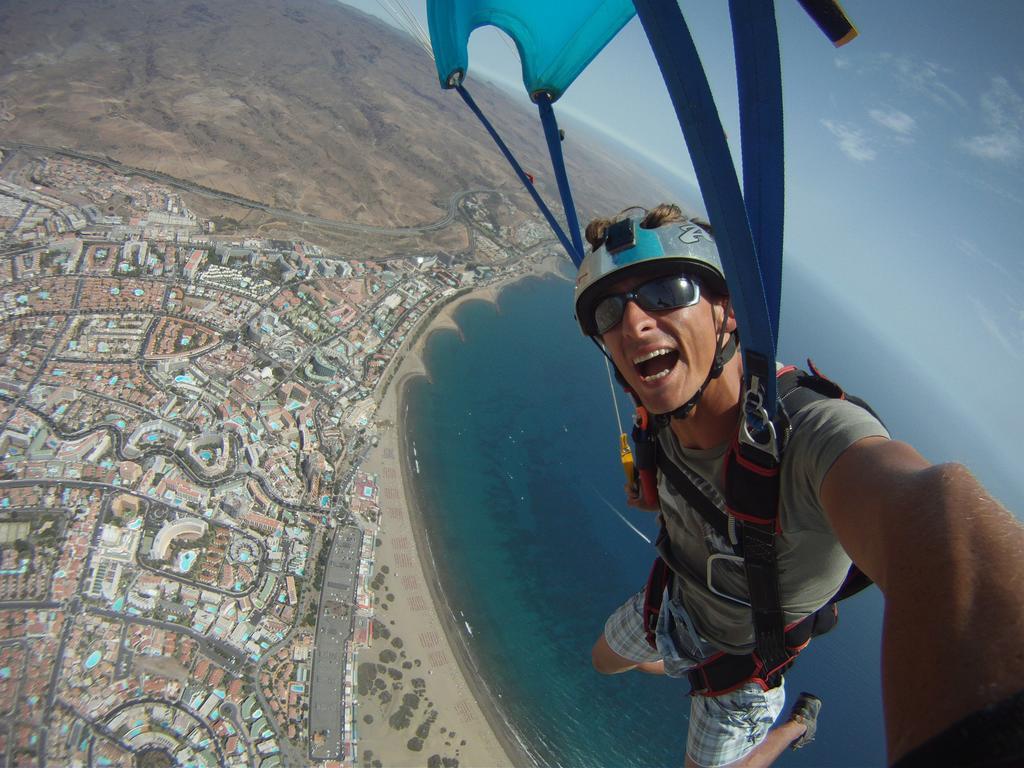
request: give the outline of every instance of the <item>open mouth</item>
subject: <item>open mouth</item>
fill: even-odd
[[[633,360],[634,366],[641,379],[647,384],[661,379],[668,375],[679,359],[678,351],[667,349],[654,350]]]

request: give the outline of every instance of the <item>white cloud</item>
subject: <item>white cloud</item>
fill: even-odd
[[[945,82],[945,77],[952,71],[934,62],[920,60],[908,55],[881,54],[882,65],[890,69],[897,80],[903,87],[927,98],[937,105],[950,109],[967,106],[967,101],[957,92]]]
[[[1007,183],[1001,181],[997,182],[985,177],[991,174],[980,174],[973,167],[970,172],[955,166],[950,166],[949,171],[954,178],[986,194],[995,195],[1014,205],[1024,209],[1024,195],[1020,195],[1019,185],[1015,176]]]
[[[1014,260],[1001,263],[978,247],[976,243],[962,236],[955,241],[956,248],[970,260],[965,266],[968,272],[974,275],[980,272],[991,272],[989,279],[995,287],[986,291],[981,298],[975,295],[967,296],[980,324],[987,336],[1012,358],[1024,361],[1024,308],[1021,304],[1021,297],[1024,293],[1024,270],[1019,269],[1019,264]]]
[[[894,132],[903,138],[909,139],[916,127],[916,122],[914,118],[906,113],[894,108],[888,109],[873,109],[869,110],[869,115],[877,124]]]
[[[982,325],[992,339],[998,343],[1009,355],[1018,359],[1024,356],[1021,351],[1021,343],[1024,336],[1019,322],[1014,327],[1013,318],[1014,313],[1018,315],[1018,322],[1023,313],[1010,309],[1010,323],[1002,323],[988,305],[974,297],[969,298]]]
[[[990,88],[980,97],[981,115],[988,130],[984,133],[978,134],[962,140],[961,147],[970,154],[987,160],[1016,163],[1024,157],[1024,101],[1008,80],[1002,77],[993,77]]]
[[[837,139],[840,150],[851,159],[861,163],[874,160],[877,154],[874,148],[870,146],[867,138],[861,130],[855,126],[826,119],[820,121],[833,135]]]
[[[959,238],[956,242],[957,249],[966,256],[969,260],[982,262],[990,268],[995,270],[1001,273],[1007,281],[1014,281],[1018,279],[1010,271],[1007,267],[995,259],[985,254],[974,242],[964,238]]]
[[[1021,152],[1021,142],[1019,137],[1009,134],[989,134],[972,137],[963,141],[962,146],[968,153],[985,159],[999,161],[1012,161],[1017,159]]]

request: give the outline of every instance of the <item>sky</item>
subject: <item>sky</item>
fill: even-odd
[[[1018,435],[1024,433],[1024,414],[1015,385],[1024,381],[1024,62],[1018,50],[1017,31],[1024,18],[1024,5],[1017,0],[966,3],[959,0],[846,1],[842,4],[861,35],[840,50],[832,47],[794,0],[777,0],[786,124],[786,261],[804,268],[824,286],[825,299],[843,303],[886,349],[920,373],[941,402],[934,419],[971,425],[1003,475],[1017,480]],[[634,18],[556,103],[556,112],[578,118],[667,167],[691,186],[695,179],[675,116],[641,26]],[[710,81],[727,135],[739,137],[733,52],[726,3],[691,2],[683,7]],[[468,85],[487,79],[522,93],[518,56],[492,29],[480,29],[471,37]],[[382,5],[372,0],[351,0],[350,4],[386,18]],[[425,0],[406,0],[406,6],[425,21]],[[882,368],[875,373],[884,382],[892,373]],[[732,140],[734,159],[739,162],[738,140]]]

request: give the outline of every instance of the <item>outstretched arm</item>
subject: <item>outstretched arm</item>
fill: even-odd
[[[1024,690],[1024,527],[991,497],[964,466],[952,464],[931,466],[912,446],[874,437],[861,440],[846,450],[827,473],[820,489],[821,500],[838,538],[857,565],[880,586],[886,600],[883,633],[882,678],[889,760],[893,761],[976,710]]]

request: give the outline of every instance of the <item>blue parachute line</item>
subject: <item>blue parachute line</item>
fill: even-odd
[[[535,187],[503,140],[480,109],[464,86],[459,85],[455,88],[467,105],[480,121],[510,164],[525,188],[532,198],[553,231],[574,262],[578,266],[582,259],[582,249],[577,251],[574,244],[565,233],[544,201],[537,192]],[[580,239],[577,225],[574,230],[576,234],[576,240]]]
[[[743,350],[747,383],[756,375],[763,406],[769,417],[775,414],[777,392],[774,372],[776,340],[746,206],[711,90],[689,29],[676,3],[656,0],[634,0],[637,12],[650,42],[678,117],[715,234],[716,243],[721,257],[739,325],[743,330]],[[743,156],[748,155],[748,148],[743,145]],[[781,273],[781,262],[776,271]]]
[[[577,215],[565,167],[561,146],[561,136],[550,100],[542,96],[537,101],[546,140],[565,214],[568,231],[573,243],[574,249],[570,254],[576,266],[580,265],[584,252]]]
[[[744,199],[754,243],[758,269],[761,273],[773,339],[778,340],[782,278],[784,210],[784,149],[781,69],[776,22],[773,3],[729,0],[737,70],[740,113]]]

